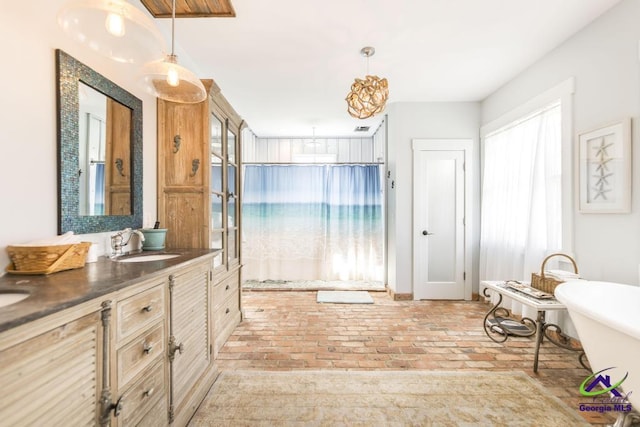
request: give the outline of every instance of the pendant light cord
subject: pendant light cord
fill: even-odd
[[[174,50],[175,30],[175,18],[176,0],[172,0],[172,25],[171,34],[172,32],[171,41],[171,55],[174,56]]]

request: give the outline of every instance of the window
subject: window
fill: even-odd
[[[556,100],[485,135],[482,142],[484,151],[481,208],[480,279],[505,279],[528,280],[532,271],[537,271],[546,254],[563,250],[563,142],[562,101]]]

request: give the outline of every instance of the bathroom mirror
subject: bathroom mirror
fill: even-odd
[[[70,231],[80,234],[108,231],[129,227],[138,228],[142,226],[142,101],[87,66],[60,50],[56,50],[58,125],[58,189],[59,233]]]

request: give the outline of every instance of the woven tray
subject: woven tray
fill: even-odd
[[[543,260],[540,271],[540,274],[532,273],[531,283],[531,287],[542,291],[548,293],[553,294],[556,286],[564,282],[550,277],[545,277],[544,272],[547,261],[551,258],[557,256],[561,256],[566,258],[570,260],[574,268],[574,272],[578,275],[578,268],[576,263],[574,259],[568,255],[560,253],[555,253],[548,256]]]
[[[84,267],[87,253],[91,245],[90,241],[72,244],[49,246],[8,246],[7,249],[12,263],[6,268],[7,273],[16,274],[30,275],[49,274],[66,270]]]

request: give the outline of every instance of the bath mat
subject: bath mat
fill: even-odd
[[[572,409],[522,372],[359,371],[234,371],[222,372],[189,424],[190,427],[236,426],[438,426],[516,426],[520,427],[559,426],[589,426],[586,422]]]
[[[365,291],[317,291],[317,303],[329,303],[352,304],[373,304],[373,298]]]

